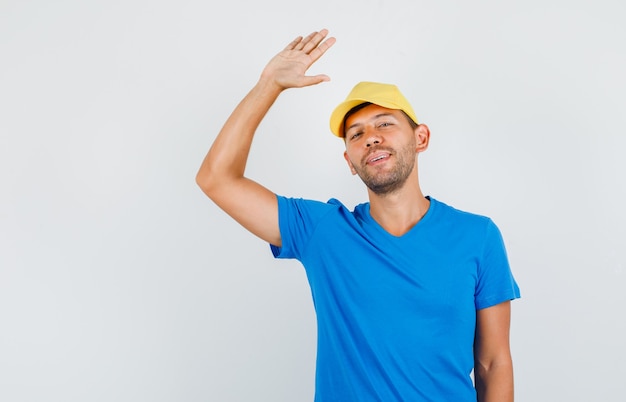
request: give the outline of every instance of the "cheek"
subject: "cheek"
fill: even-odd
[[[347,163],[350,170],[353,175],[357,173],[353,165],[351,157],[349,156],[347,152],[345,152],[344,155],[344,157]]]

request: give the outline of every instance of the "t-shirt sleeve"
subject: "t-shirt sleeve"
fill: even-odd
[[[511,271],[503,239],[500,231],[493,221],[489,220],[486,227],[482,254],[479,262],[478,269],[477,284],[475,296],[475,301],[476,309],[483,309],[507,301],[515,299],[520,297],[520,291]]]
[[[316,227],[323,218],[332,208],[330,204],[317,201],[309,200],[298,198],[289,198],[277,195],[279,218],[279,226],[281,237],[282,246],[280,247],[270,244],[271,250],[275,258],[291,258],[300,259]]]

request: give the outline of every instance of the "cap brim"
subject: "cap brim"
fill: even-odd
[[[353,99],[343,102],[336,107],[332,113],[330,119],[330,128],[332,133],[338,137],[344,137],[343,128],[343,123],[346,115],[350,110],[359,105],[367,102],[386,108],[396,110],[404,110],[399,108],[397,104],[383,101],[372,101],[368,99],[361,98],[359,99]],[[405,111],[410,118],[417,123],[417,121],[412,110],[410,112]]]
[[[335,135],[339,137],[344,137],[343,130],[343,121],[346,115],[350,110],[359,105],[369,101],[361,99],[353,99],[348,101],[344,101],[335,108],[331,115],[330,122],[330,126],[331,132]]]

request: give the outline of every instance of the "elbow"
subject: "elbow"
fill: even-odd
[[[474,371],[475,386],[477,394],[477,399],[479,402],[492,401],[501,401],[512,402],[514,398],[513,372],[512,361],[505,361],[484,365],[476,363]]]
[[[204,189],[207,185],[207,182],[206,175],[202,174],[202,172],[201,170],[196,174],[195,179],[196,183],[200,188],[204,190]]]
[[[196,175],[195,179],[196,183],[205,194],[210,198],[212,198],[212,194],[214,193],[216,185],[215,175],[211,171],[208,167],[203,166]]]
[[[215,202],[229,192],[232,188],[237,179],[237,178],[229,173],[229,172],[222,169],[214,169],[209,165],[205,164],[200,169],[196,175],[196,183],[207,197]]]

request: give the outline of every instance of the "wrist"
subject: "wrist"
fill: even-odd
[[[271,77],[262,73],[257,82],[256,87],[264,93],[271,95],[278,96],[282,91],[286,89],[286,88],[280,85]]]

